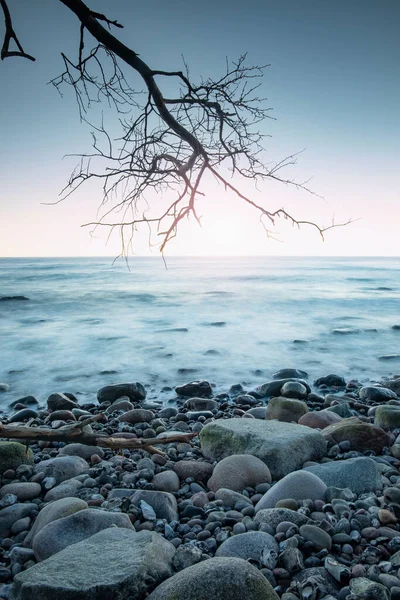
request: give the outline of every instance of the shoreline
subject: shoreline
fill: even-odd
[[[383,386],[362,384],[333,374],[319,378],[311,388],[304,371],[286,369],[274,374],[278,377],[249,391],[237,383],[224,393],[215,394],[208,381],[194,381],[172,389],[170,401],[161,406],[146,398],[146,389],[139,383],[105,386],[93,402],[79,404],[72,394],[52,393],[46,406],[40,407],[32,396],[14,405],[14,413],[2,421],[56,429],[89,416],[104,415],[90,426],[94,432],[127,438],[197,433],[190,441],[168,443],[149,453],[143,450],[117,450],[58,442],[31,443],[29,454],[16,440],[0,441],[1,486],[0,491],[0,599],[27,600],[45,593],[47,598],[67,598],[68,584],[82,600],[94,592],[96,571],[101,581],[101,570],[91,563],[99,552],[106,562],[112,560],[114,541],[128,556],[137,542],[142,550],[141,567],[147,574],[147,584],[132,567],[128,584],[118,579],[118,567],[108,583],[109,598],[119,590],[121,600],[138,598],[204,600],[205,578],[215,576],[227,597],[235,593],[252,600],[301,600],[306,597],[360,598],[375,597],[386,600],[400,598],[400,443],[400,378],[382,381]],[[87,572],[87,590],[78,576],[75,583],[67,582],[69,560],[73,561],[73,544],[79,544],[82,573]],[[258,582],[258,592],[251,589],[249,577]],[[239,574],[233,590],[232,583],[231,569]],[[191,581],[190,591],[182,589],[184,581]],[[209,590],[207,598],[224,598]],[[155,552],[158,568],[150,560]]]

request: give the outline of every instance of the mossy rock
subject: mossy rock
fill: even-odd
[[[400,406],[396,405],[390,405],[386,404],[377,407],[375,414],[374,420],[374,424],[384,429],[396,429],[400,427]]]
[[[0,442],[0,474],[2,474],[9,469],[15,469],[22,464],[28,464],[30,465],[34,463],[34,455],[31,449],[17,442],[11,442],[8,441],[4,442]]]
[[[269,420],[276,419],[285,422],[298,422],[299,418],[308,412],[308,407],[303,401],[296,399],[292,399],[284,397],[273,397],[268,403],[266,413],[266,418]]]

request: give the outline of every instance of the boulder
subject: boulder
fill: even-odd
[[[89,469],[88,463],[83,459],[77,456],[62,456],[39,462],[35,467],[35,473],[44,473],[46,477],[53,477],[56,481],[57,484],[77,476],[83,473]]]
[[[212,393],[212,389],[210,383],[207,381],[201,380],[203,381],[193,381],[176,387],[175,390],[178,395],[187,397],[206,396],[210,396]]]
[[[53,393],[48,397],[47,402],[47,406],[49,410],[54,411],[62,410],[66,410],[70,411],[74,408],[79,408],[78,404],[72,400],[62,393]]]
[[[89,460],[92,455],[97,455],[101,458],[105,457],[104,456],[104,451],[100,447],[96,446],[89,446],[84,444],[76,443],[71,443],[73,444],[68,444],[59,450],[59,456],[78,456],[85,460]]]
[[[267,560],[270,559],[270,550],[275,553],[276,558],[274,562],[277,562],[279,548],[277,542],[273,536],[267,533],[260,531],[251,531],[241,534],[235,535],[225,540],[217,550],[216,557],[233,557],[247,560],[251,559],[262,565],[267,566]]]
[[[228,506],[233,509],[236,503],[239,502],[249,505],[252,505],[252,501],[247,497],[242,494],[232,490],[225,488],[220,488],[215,494],[215,500],[222,500],[224,506]]]
[[[276,419],[283,422],[298,422],[299,418],[308,412],[308,408],[306,404],[300,400],[282,397],[275,397],[270,399],[267,406],[266,417],[269,420]]]
[[[298,423],[309,427],[315,429],[323,429],[334,423],[336,423],[342,420],[341,416],[331,410],[324,409],[326,410],[308,412],[299,418]]]
[[[335,374],[330,374],[325,376],[324,376],[314,381],[314,385],[317,387],[325,386],[330,387],[345,387],[346,383],[344,378]]]
[[[229,600],[278,600],[279,597],[265,577],[253,566],[243,559],[227,557],[217,557],[201,562],[181,571],[157,587],[149,596],[147,600],[225,600],[229,597]]]
[[[35,537],[45,526],[52,522],[70,515],[82,510],[89,509],[87,504],[84,500],[70,497],[72,498],[65,498],[51,502],[45,506],[39,513],[33,525],[33,526],[24,540],[23,545],[26,547],[32,547],[32,544]]]
[[[0,476],[6,471],[10,469],[15,469],[22,464],[33,464],[34,460],[34,456],[31,449],[17,442],[2,441],[0,444]]]
[[[371,424],[363,422],[356,417],[350,417],[328,427],[321,431],[324,438],[329,441],[335,443],[339,443],[343,441],[349,441],[351,445],[351,449],[362,452],[369,450],[381,454],[384,447],[389,445],[390,439],[387,433],[381,428]]]
[[[366,457],[358,457],[344,460],[328,462],[323,464],[307,467],[302,470],[312,473],[321,479],[328,487],[350,488],[356,495],[367,492],[382,489],[382,485],[380,471],[376,462],[370,458]]]
[[[38,498],[41,494],[42,489],[40,484],[32,482],[18,482],[5,485],[0,489],[0,497],[2,498],[8,494],[12,494],[17,497],[18,501],[22,502]]]
[[[311,389],[307,382],[303,379],[291,378],[283,378],[267,382],[257,387],[256,390],[257,394],[261,397],[272,397],[279,396],[281,392],[282,387],[288,382],[298,382],[303,385],[306,389],[309,394],[311,391]]]
[[[106,414],[110,414],[114,412],[115,411],[120,411],[127,412],[133,409],[134,405],[128,400],[121,399],[116,401],[110,406],[105,410]]]
[[[324,500],[327,485],[317,476],[303,470],[290,473],[278,482],[269,490],[264,494],[255,507],[256,512],[261,510],[275,507],[276,503],[280,500],[291,498],[297,500],[303,500],[308,499],[315,500],[317,499]]]
[[[140,401],[146,399],[146,391],[143,385],[138,382],[133,383],[123,383],[106,386],[97,391],[97,398],[100,403],[105,402],[114,402],[120,398],[126,396],[132,401]]]
[[[10,533],[11,528],[14,523],[19,520],[29,516],[38,509],[37,505],[33,503],[17,503],[6,507],[0,510],[0,537],[3,538],[7,537]]]
[[[261,460],[268,466],[273,479],[278,479],[299,468],[307,461],[317,461],[326,455],[326,442],[320,432],[305,426],[277,421],[263,421],[255,419],[248,419],[234,418],[219,420],[205,425],[200,433],[201,448],[205,457],[220,460],[228,456],[242,454],[249,454],[255,456]]]
[[[302,370],[297,369],[293,368],[283,368],[285,369],[281,369],[273,374],[272,377],[275,379],[285,379],[289,378],[302,379],[307,379],[308,377],[308,373]]]
[[[301,383],[297,381],[293,381],[291,382],[287,382],[282,386],[281,391],[281,396],[289,398],[302,399],[306,398],[308,393],[306,387]]]
[[[193,460],[191,461],[183,460],[175,463],[173,469],[178,475],[181,480],[183,480],[189,477],[193,477],[195,481],[199,481],[205,483],[211,476],[213,472],[213,467],[210,463],[202,461],[197,461]]]
[[[400,426],[400,406],[389,405],[387,404],[385,405],[381,405],[377,407],[375,412],[374,419],[374,423],[376,426],[386,430],[394,429],[398,429]]]
[[[154,475],[152,480],[152,484],[155,491],[175,492],[179,491],[180,487],[180,481],[178,476],[175,471],[171,470],[167,470]]]
[[[254,518],[254,522],[260,525],[265,524],[270,525],[274,530],[280,522],[289,522],[299,526],[309,523],[312,521],[304,515],[296,511],[285,508],[272,508],[270,509],[264,509],[258,511]]]
[[[330,551],[332,546],[332,540],[329,534],[325,531],[319,527],[309,524],[300,526],[299,531],[300,535],[307,541],[312,543],[314,548],[318,552],[325,549]]]
[[[68,516],[57,519],[47,524],[35,535],[32,545],[36,558],[38,562],[42,561],[72,545],[82,541],[105,529],[108,529],[114,526],[134,530],[133,526],[127,514],[123,513],[116,513],[87,508],[73,513]]]
[[[143,423],[143,422],[148,423],[153,420],[155,415],[152,411],[144,409],[138,408],[140,409],[134,409],[124,413],[118,417],[118,421],[130,423],[130,424]]]
[[[264,406],[260,407],[251,408],[245,412],[248,414],[252,416],[257,419],[262,419],[262,420],[266,419],[267,407]]]
[[[221,488],[225,488],[240,492],[247,487],[254,487],[260,483],[271,483],[271,474],[269,469],[263,461],[256,457],[248,454],[234,455],[225,458],[218,463],[214,469],[212,476],[208,481],[207,485],[210,490],[215,492]]]
[[[142,500],[152,507],[158,519],[165,519],[169,522],[175,520],[179,520],[177,508],[177,502],[174,496],[170,493],[161,491],[143,490],[139,490],[134,492],[130,499],[132,503],[139,507]]]
[[[83,487],[83,483],[77,479],[71,479],[65,481],[51,489],[47,493],[44,498],[44,502],[50,502],[65,498],[73,497],[77,496],[79,490]]]
[[[12,600],[48,600],[56,598],[60,600],[108,600],[112,598],[123,600],[143,600],[152,588],[172,575],[172,562],[175,551],[174,546],[157,533],[146,531],[136,532],[129,529],[111,528],[100,532],[85,540],[68,547],[40,563],[20,573],[15,577],[12,592]]]
[[[396,378],[391,380],[387,380],[382,383],[383,388],[391,390],[396,393],[397,396],[400,396],[400,378]]]
[[[397,394],[393,391],[389,389],[383,387],[371,386],[363,386],[359,391],[359,398],[364,401],[369,402],[376,402],[378,403],[385,402],[391,399],[397,399]]]

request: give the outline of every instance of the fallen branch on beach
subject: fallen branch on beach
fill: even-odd
[[[29,425],[0,424],[0,438],[13,439],[17,439],[24,443],[39,441],[77,443],[111,449],[142,449],[152,453],[163,454],[161,451],[154,447],[154,445],[165,444],[176,442],[188,442],[198,434],[196,433],[166,435],[162,437],[152,438],[122,438],[110,436],[101,432],[94,432],[90,426],[94,422],[103,419],[105,415],[99,414],[71,425],[67,425],[56,429],[52,429],[37,427],[31,427]]]

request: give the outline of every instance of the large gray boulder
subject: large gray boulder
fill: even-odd
[[[83,473],[89,469],[88,463],[83,459],[77,456],[62,456],[54,458],[48,460],[42,461],[35,466],[35,473],[44,473],[45,477],[52,477],[56,480],[56,484],[66,481]]]
[[[313,466],[307,467],[303,470],[314,474],[322,480],[329,487],[350,488],[356,495],[367,492],[382,489],[382,483],[379,469],[376,462],[370,458],[366,457],[358,457],[344,460],[335,461]]]
[[[133,526],[127,514],[123,513],[115,513],[92,509],[84,509],[67,516],[51,522],[42,528],[34,537],[32,546],[37,560],[42,561],[72,545],[82,541],[105,529],[108,529],[115,526],[132,530],[134,530]]]
[[[32,544],[35,537],[45,526],[54,521],[68,516],[82,510],[88,509],[88,505],[84,500],[71,497],[69,498],[63,498],[49,503],[41,510],[36,519],[33,526],[24,540],[23,545],[26,547],[32,547]]]
[[[303,500],[308,499],[315,500],[317,499],[324,500],[327,485],[315,474],[301,470],[289,474],[274,485],[271,489],[266,492],[257,504],[255,508],[256,512],[261,510],[275,507],[277,502],[284,499],[292,498],[296,500]]]
[[[216,557],[199,563],[181,571],[156,588],[148,598],[148,600],[225,600],[229,597],[229,600],[278,600],[278,596],[266,578],[253,566],[241,558]]]
[[[68,547],[42,562],[20,573],[15,577],[12,589],[12,600],[79,600],[109,600],[113,598],[120,600],[142,600],[150,589],[172,575],[172,562],[176,548],[158,533],[146,531],[136,532],[128,529],[112,528],[99,532],[88,539]]]
[[[252,559],[262,565],[274,568],[277,562],[279,548],[277,542],[273,536],[267,533],[260,531],[251,531],[233,536],[223,542],[216,552],[216,557],[234,557],[246,560]]]
[[[326,442],[320,432],[305,426],[277,421],[264,421],[253,419],[232,418],[232,419],[218,420],[205,426],[200,433],[201,448],[205,457],[220,460],[228,456],[239,454],[250,454],[259,458],[267,465],[274,480],[278,479],[299,468],[307,461],[317,461],[326,455]]]

